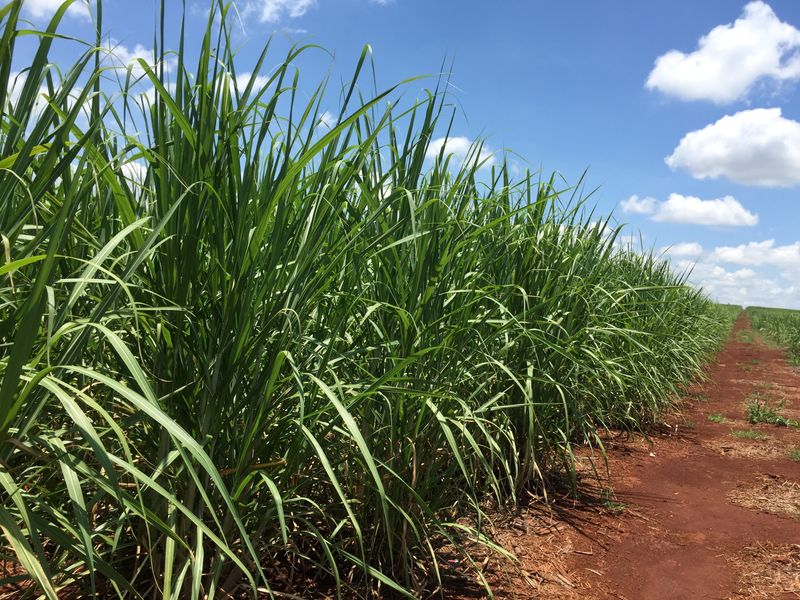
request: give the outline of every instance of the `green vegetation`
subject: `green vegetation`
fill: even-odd
[[[772,425],[799,427],[800,423],[792,419],[787,419],[779,413],[783,410],[783,403],[779,403],[773,406],[768,397],[763,397],[761,393],[757,392],[749,397],[746,402],[747,416],[748,421],[752,424],[761,423],[774,424]]]
[[[752,330],[739,330],[737,333],[737,341],[741,343],[754,343],[754,336]]]
[[[768,397],[762,397],[762,393],[756,392],[749,397],[746,402],[747,418],[751,424],[764,423],[779,425],[784,426],[788,424],[786,419],[779,414],[783,408],[783,404],[779,404],[773,407]]]
[[[727,420],[725,416],[721,414],[715,414],[717,413],[713,414],[709,414],[707,418],[709,419],[707,420],[717,423],[725,423]]]
[[[790,459],[795,461],[800,462],[800,449],[793,449],[789,451],[789,455]]]
[[[743,312],[743,307],[738,305],[722,304],[714,304],[714,311],[719,322],[718,326],[729,332],[737,319]],[[727,341],[728,336],[724,336],[718,340],[718,350]]]
[[[718,311],[720,311],[720,317],[728,321],[732,324],[739,316],[742,312],[744,308],[740,305],[728,304],[717,304],[716,306]]]
[[[428,160],[429,141],[447,130],[450,116],[439,84],[419,102],[403,104],[402,87],[371,94],[362,89],[369,54],[365,51],[342,95],[337,124],[320,127],[325,85],[308,90],[295,66],[301,47],[276,63],[266,51],[251,71],[271,74],[267,83],[237,77],[226,10],[214,5],[201,46],[187,51],[181,34],[172,82],[163,68],[137,64],[141,77],[102,66],[97,41],[60,77],[47,58],[65,8],[58,11],[21,78],[11,72],[18,37],[32,34],[19,20],[20,3],[0,7],[0,230],[4,256],[0,270],[0,528],[0,551],[36,582],[19,593],[56,598],[65,586],[86,596],[190,598],[265,594],[297,577],[345,598],[394,590],[411,598],[442,582],[444,547],[468,555],[469,542],[491,544],[482,527],[485,506],[506,507],[559,472],[574,478],[573,445],[598,443],[598,427],[638,428],[653,421],[695,377],[728,330],[731,312],[713,305],[651,254],[620,251],[607,223],[596,223],[579,194],[527,173],[514,182],[504,161],[484,170],[480,143],[462,164],[443,154]],[[157,51],[164,57],[162,22]],[[151,85],[153,98],[137,93]]]
[[[609,500],[604,501],[603,505],[608,511],[616,513],[621,513],[628,509],[628,507],[625,503],[609,499]]]
[[[763,440],[767,438],[767,435],[759,431],[751,429],[746,430],[732,430],[731,435],[735,437],[740,438],[754,440]]]
[[[786,349],[791,359],[796,363],[800,362],[800,311],[784,309],[779,309],[755,307],[749,307],[747,313],[752,327],[760,333],[777,344]]]

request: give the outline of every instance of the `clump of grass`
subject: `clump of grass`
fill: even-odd
[[[577,189],[529,171],[516,178],[501,156],[490,165],[479,141],[462,161],[432,148],[430,141],[448,133],[451,116],[443,82],[405,106],[402,86],[369,91],[369,51],[365,49],[341,94],[327,92],[325,82],[305,85],[298,69],[305,47],[275,61],[266,49],[242,79],[229,34],[231,6],[213,2],[201,43],[190,49],[180,27],[160,22],[156,54],[171,70],[141,62],[115,77],[101,62],[102,3],[96,3],[97,38],[71,68],[51,69],[49,56],[66,4],[44,32],[31,32],[16,0],[0,8],[0,227],[5,261],[0,269],[0,430],[2,554],[12,554],[27,573],[26,589],[54,600],[66,585],[73,594],[182,598],[257,595],[287,581],[281,574],[298,572],[341,598],[394,593],[417,598],[442,584],[439,547],[455,548],[468,560],[473,543],[489,545],[482,505],[509,506],[556,474],[575,475],[573,445],[597,442],[598,427],[638,428],[653,421],[701,371],[705,360],[729,332],[731,310],[715,306],[652,253],[620,251],[607,221],[598,223]],[[17,38],[38,36],[38,49],[20,77],[12,72]],[[341,99],[332,127],[319,127],[323,108]],[[178,53],[169,53],[162,39],[169,30],[179,31]]]
[[[788,419],[779,413],[783,410],[783,403],[781,402],[773,406],[768,397],[762,397],[761,393],[755,392],[747,401],[746,405],[748,421],[753,424],[764,423],[780,426],[787,426],[798,427],[798,422],[792,419]]]
[[[794,448],[796,449],[791,449],[788,453],[790,459],[797,462],[800,462],[800,448]]]
[[[747,418],[751,424],[762,423],[785,425],[785,419],[779,414],[784,405],[780,404],[773,406],[768,397],[763,397],[761,393],[757,392],[749,397],[746,402]]]
[[[768,436],[762,432],[751,429],[746,430],[735,430],[731,431],[731,435],[735,437],[743,439],[758,440],[765,440]]]
[[[612,489],[608,488],[604,488],[600,495],[600,502],[603,507],[610,512],[619,513],[623,512],[629,508],[627,504],[618,500]]]
[[[721,414],[715,413],[711,414],[710,413],[707,417],[709,421],[717,423],[725,423],[727,420],[725,416]]]

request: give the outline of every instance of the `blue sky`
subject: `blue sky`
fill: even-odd
[[[452,100],[459,108],[453,135],[473,140],[481,136],[492,151],[513,150],[516,163],[546,172],[558,171],[572,183],[588,168],[587,188],[599,188],[592,199],[602,213],[612,212],[649,246],[670,249],[668,255],[679,270],[694,266],[692,280],[720,301],[800,308],[800,102],[800,1],[677,0],[638,2],[584,2],[570,0],[479,2],[472,0],[238,0],[242,22],[237,31],[241,69],[247,71],[266,40],[275,33],[276,58],[293,41],[307,41],[326,47],[331,53],[313,52],[303,57],[304,77],[310,88],[324,72],[347,79],[364,44],[371,44],[380,88],[419,75],[436,75],[443,63],[452,64]],[[106,0],[104,28],[121,61],[152,49],[156,0]],[[85,38],[92,34],[91,10],[75,4],[65,28]],[[207,2],[188,0],[188,34],[196,40],[204,25]],[[42,25],[59,0],[25,0],[27,18]],[[180,2],[169,1],[168,20],[178,25]],[[411,85],[411,97],[434,79]],[[69,46],[57,46],[67,64]],[[458,142],[447,147],[457,153]]]

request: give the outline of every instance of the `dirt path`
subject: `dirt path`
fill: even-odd
[[[615,438],[608,443],[614,498],[595,493],[602,500],[592,506],[561,503],[553,516],[525,514],[514,529],[503,530],[498,537],[521,557],[521,571],[507,576],[497,598],[623,598],[629,600],[732,598],[800,598],[800,455],[789,454],[800,449],[800,427],[747,423],[747,404],[759,401],[774,408],[786,418],[800,420],[800,369],[789,366],[781,352],[754,338],[744,315],[737,322],[732,338],[709,371],[709,382],[692,390],[683,412],[650,441],[635,437]]]

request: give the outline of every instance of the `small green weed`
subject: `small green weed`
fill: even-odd
[[[737,341],[741,343],[750,343],[754,342],[754,335],[752,331],[748,330],[740,330],[737,334]]]
[[[760,423],[772,424],[778,426],[789,426],[796,427],[800,426],[797,420],[789,419],[780,414],[784,406],[782,401],[773,407],[768,397],[764,397],[757,392],[750,396],[746,404],[748,421],[753,424]]]
[[[771,404],[768,397],[764,397],[758,391],[749,397],[746,402],[747,418],[751,424],[764,423],[780,425],[786,425],[785,420],[780,414],[784,404],[780,403],[774,407]]]
[[[608,510],[614,512],[621,512],[627,509],[627,505],[624,503],[617,500],[612,490],[608,489],[604,489],[601,494],[601,504]]]
[[[800,462],[800,448],[796,448],[789,451],[789,458],[794,461]]]
[[[725,416],[721,414],[715,413],[713,414],[709,414],[707,418],[709,419],[707,420],[717,423],[725,423],[727,420]]]

